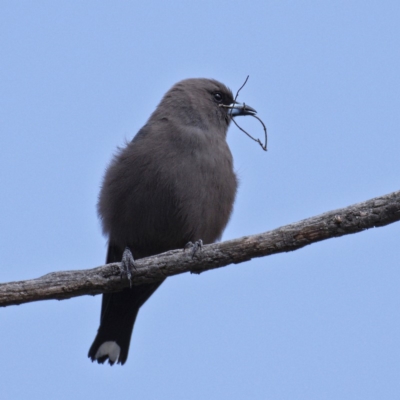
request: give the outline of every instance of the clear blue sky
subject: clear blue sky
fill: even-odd
[[[233,125],[228,136],[240,182],[234,213],[222,239],[229,239],[260,232],[400,189],[400,1],[200,1],[196,2],[128,1],[2,1],[0,7],[0,219],[1,282],[34,278],[53,271],[90,268],[103,264],[107,250],[95,209],[100,184],[106,166],[117,146],[132,138],[156,106],[164,93],[176,82],[187,77],[210,77],[220,80],[236,91],[249,73],[250,79],[239,98],[255,108],[269,128],[269,151],[265,153]],[[124,367],[92,364],[86,355],[98,327],[101,297],[82,297],[64,301],[48,301],[0,309],[1,340],[0,395],[2,399],[235,399],[400,399],[400,223],[316,244],[295,252],[259,259],[199,275],[187,274],[168,279],[141,311],[134,329],[129,360]],[[263,134],[258,123],[248,118],[239,121],[251,132]]]

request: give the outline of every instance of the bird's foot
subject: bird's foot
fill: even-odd
[[[191,258],[193,259],[198,250],[201,250],[203,246],[203,241],[200,239],[193,243],[190,241],[185,245],[183,250],[185,251],[190,248],[192,249],[191,252]]]
[[[126,276],[129,281],[130,285],[130,288],[132,288],[132,282],[131,277],[132,279],[131,268],[132,268],[136,270],[136,267],[134,262],[134,258],[131,251],[130,251],[129,247],[126,247],[123,253],[123,254],[120,266],[121,270],[121,274]]]

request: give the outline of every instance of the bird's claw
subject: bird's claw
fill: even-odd
[[[126,275],[127,279],[128,279],[130,284],[130,288],[132,288],[132,279],[131,268],[134,268],[136,271],[136,267],[134,262],[134,258],[132,254],[132,253],[128,247],[126,247],[123,254],[120,266],[121,270],[121,274]]]
[[[193,259],[198,250],[201,250],[203,246],[203,241],[200,239],[193,243],[190,240],[184,247],[184,252],[185,250],[190,248],[192,249],[191,254],[191,258]]]

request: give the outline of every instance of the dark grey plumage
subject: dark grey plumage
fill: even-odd
[[[206,245],[219,239],[231,215],[237,187],[237,181],[233,168],[232,156],[225,139],[232,112],[236,115],[256,114],[250,107],[234,104],[232,93],[226,86],[214,80],[204,79],[188,79],[178,83],[169,90],[144,126],[130,143],[116,154],[106,172],[100,194],[98,208],[104,232],[109,238],[107,263],[120,261],[125,248],[129,246],[135,259],[146,257],[172,249],[182,248],[190,241],[195,242],[201,238]],[[153,284],[137,286],[116,293],[103,295],[100,328],[89,352],[89,357],[102,363],[108,359],[111,365],[115,362],[124,364],[127,358],[132,330],[139,309],[162,282]]]

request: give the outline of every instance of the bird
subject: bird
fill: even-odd
[[[176,83],[164,96],[148,120],[131,141],[117,151],[106,170],[100,191],[97,208],[103,231],[108,240],[106,263],[120,262],[130,252],[135,260],[175,249],[183,249],[189,242],[209,244],[219,240],[230,218],[237,190],[238,182],[234,171],[233,158],[226,140],[228,128],[232,118],[238,116],[255,115],[256,111],[250,106],[236,102],[230,89],[215,79],[191,78]],[[99,329],[87,355],[92,361],[124,364],[127,360],[133,327],[140,308],[163,282],[138,285],[116,292],[103,294]]]

